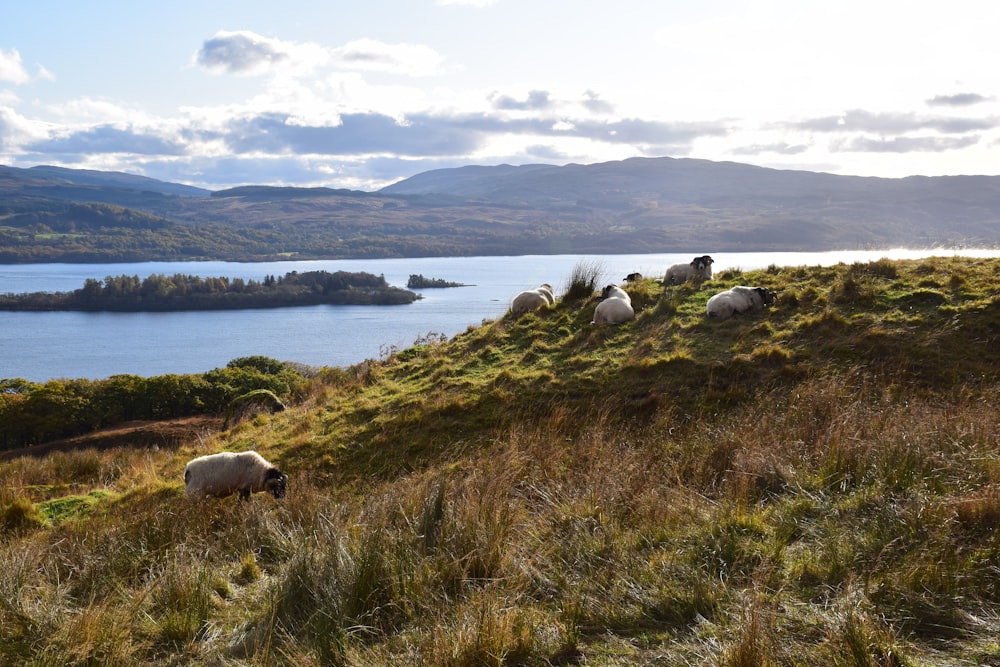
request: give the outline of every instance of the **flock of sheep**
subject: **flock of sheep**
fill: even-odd
[[[774,304],[776,300],[776,292],[763,287],[737,286],[714,295],[707,301],[706,313],[709,318],[727,319],[733,316],[765,308]],[[608,285],[601,291],[601,300],[595,309],[592,324],[617,324],[633,319],[635,315],[628,292],[615,285]],[[673,265],[666,270],[662,285],[678,285],[691,280],[711,280],[713,259],[710,255],[696,256],[691,262]],[[526,290],[516,295],[511,304],[511,312],[515,317],[554,304],[553,290],[548,283],[533,290]],[[635,282],[643,277],[637,273],[632,273],[625,278],[625,282]]]
[[[224,497],[237,494],[241,500],[247,500],[254,492],[267,492],[279,499],[285,495],[288,476],[253,450],[238,453],[224,452],[198,457],[187,463],[184,475],[186,495],[193,500],[201,500],[208,497]],[[706,312],[708,317],[722,319],[768,307],[775,303],[776,292],[762,287],[737,286],[714,295],[707,301]],[[633,319],[635,315],[629,294],[618,285],[608,285],[602,289],[600,301],[595,309],[592,324],[617,324]],[[677,264],[668,268],[662,281],[664,285],[677,285],[692,280],[711,280],[713,259],[709,255],[702,255],[685,264]],[[555,301],[552,286],[544,283],[537,288],[521,292],[513,298],[510,310],[515,317],[552,305]],[[639,273],[632,273],[624,281],[630,283],[643,279]]]

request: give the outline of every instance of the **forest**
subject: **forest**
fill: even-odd
[[[176,274],[172,276],[154,274],[142,279],[135,275],[108,276],[103,280],[88,278],[82,288],[70,292],[50,293],[44,292],[0,295],[0,310],[54,311],[58,310],[130,312],[267,308],[328,304],[345,305],[395,305],[411,303],[420,297],[413,292],[388,285],[384,277],[362,272],[293,271],[278,277],[269,274],[262,281]]]
[[[267,390],[283,400],[291,400],[299,396],[311,381],[302,368],[261,356],[233,359],[225,367],[198,374],[171,374],[149,377],[125,374],[98,380],[78,379],[57,379],[38,384],[22,379],[0,379],[0,451],[22,448],[92,432],[99,429],[137,420],[165,420],[212,413],[223,414],[234,400],[251,392]]]
[[[467,286],[462,283],[449,281],[438,278],[429,278],[425,277],[421,274],[411,274],[407,282],[407,287],[411,289],[443,288],[460,287]]]

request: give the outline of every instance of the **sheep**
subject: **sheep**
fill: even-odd
[[[707,316],[711,318],[726,319],[734,315],[742,314],[752,310],[758,310],[775,304],[777,292],[761,287],[736,286],[728,290],[714,295],[708,300],[706,308]]]
[[[240,500],[248,500],[252,492],[269,492],[278,500],[285,495],[288,477],[255,451],[245,451],[240,453],[224,452],[198,457],[188,462],[184,474],[186,495],[193,500],[198,500],[208,497],[222,498],[238,492]]]
[[[634,318],[634,310],[631,304],[630,296],[622,289],[614,285],[608,285],[602,290],[601,297],[602,301],[596,306],[591,324],[615,324],[624,322]]]
[[[518,317],[529,312],[554,304],[554,297],[551,285],[544,283],[535,289],[523,291],[516,295],[513,300],[511,306],[511,311],[514,316]]]
[[[637,282],[643,280],[642,274],[638,272],[634,272],[629,274],[624,278],[624,282],[628,283],[632,283]]]
[[[668,268],[665,274],[663,281],[663,285],[673,285],[683,283],[693,278],[708,280],[712,279],[712,265],[714,261],[710,255],[703,255],[705,256],[695,257],[689,264],[677,264]]]

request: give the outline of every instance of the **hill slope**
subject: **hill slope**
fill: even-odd
[[[1000,218],[1000,178],[983,176],[890,179],[854,177],[801,171],[769,169],[738,163],[666,158],[637,158],[593,165],[469,167],[425,172],[381,190],[389,194],[453,194],[494,203],[515,202],[529,206],[583,206],[627,212],[622,220],[643,229],[701,213],[700,223],[709,227],[704,235],[725,246],[727,233],[754,248],[793,245],[809,240],[826,249],[831,241],[845,247],[899,243],[914,245],[950,243],[980,243],[995,236]],[[717,235],[719,225],[726,231]]]
[[[426,172],[376,192],[256,186],[213,192],[131,176],[40,167],[27,170],[0,168],[0,261],[96,261],[202,259],[252,260],[260,259],[604,253],[817,250],[890,247],[989,246],[1000,244],[1000,177],[972,176],[894,179],[864,178],[768,169],[742,164],[666,158],[635,159],[589,165],[476,166]],[[101,209],[101,226],[79,224],[93,210]],[[136,221],[157,220],[156,230]]]
[[[514,320],[508,317],[344,371],[328,368],[304,403],[172,450],[66,454],[0,464],[5,541],[0,542],[0,653],[9,660],[71,655],[78,662],[166,664],[333,664],[538,665],[995,664],[1000,658],[995,639],[1000,608],[998,430],[1000,426],[1000,306],[993,292],[1000,261],[938,259],[724,273],[709,283],[664,289],[652,281],[629,286],[638,317],[619,327],[590,327],[597,278],[584,267],[572,277],[554,308]],[[230,499],[197,504],[183,498],[181,472],[193,454],[255,447],[290,474],[289,495],[281,502],[257,495],[247,506]],[[738,282],[781,290],[774,308],[728,321],[707,321],[702,312],[710,294]]]

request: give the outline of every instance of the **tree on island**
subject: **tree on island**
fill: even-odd
[[[410,274],[407,284],[407,287],[411,289],[438,288],[460,287],[467,286],[466,284],[446,281],[442,279],[432,278],[426,278],[420,274]]]
[[[153,274],[142,280],[137,276],[108,276],[103,281],[88,278],[81,289],[66,293],[33,293],[0,295],[0,310],[54,311],[59,310],[138,312],[157,311],[212,310],[286,307],[327,304],[340,305],[394,305],[411,303],[421,297],[410,291],[389,285],[384,277],[362,272],[293,271],[282,277],[266,276],[263,282],[238,278]]]

